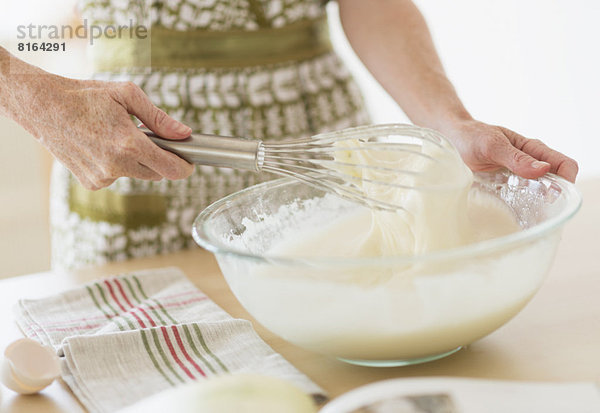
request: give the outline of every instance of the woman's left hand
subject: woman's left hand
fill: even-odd
[[[578,165],[576,161],[559,152],[552,149],[539,140],[526,138],[515,132],[504,127],[491,125],[474,120],[464,120],[440,131],[450,139],[457,148],[466,164],[474,171],[488,171],[505,167],[514,173],[525,178],[535,179],[550,171],[574,183],[578,170]]]

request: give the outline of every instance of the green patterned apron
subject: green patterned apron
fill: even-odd
[[[154,103],[198,132],[276,140],[309,136],[318,133],[369,123],[359,90],[344,65],[332,50],[329,42],[324,4],[321,0],[163,0],[159,2],[146,0],[84,0],[79,6],[90,24],[127,24],[138,7],[151,16],[151,55],[127,53],[129,45],[109,42],[95,46],[94,63],[97,70],[94,79],[133,81],[145,91]],[[53,172],[51,190],[51,219],[52,263],[54,268],[68,268],[177,251],[195,245],[190,236],[193,219],[204,207],[228,194],[273,177],[268,175],[202,166],[198,166],[192,176],[186,180],[157,182],[120,178],[108,188],[93,192],[85,190],[63,165],[56,163]]]

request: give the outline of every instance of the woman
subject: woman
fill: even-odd
[[[122,53],[114,51],[114,43],[97,55],[95,80],[80,81],[53,76],[14,60],[11,73],[28,72],[34,75],[11,75],[8,70],[9,54],[0,50],[1,109],[38,138],[61,163],[54,168],[51,205],[53,266],[70,267],[173,251],[193,245],[189,232],[193,218],[204,206],[223,196],[266,178],[254,174],[206,167],[195,168],[152,144],[131,122],[130,115],[138,117],[146,126],[167,139],[183,139],[192,131],[269,139],[294,138],[369,122],[356,86],[326,38],[326,20],[323,0],[168,0],[152,3],[148,11],[140,0],[83,0],[82,11],[91,24],[121,23],[133,17],[142,22],[144,14],[152,16],[152,68],[123,64]],[[576,162],[535,140],[527,139],[503,127],[489,125],[473,119],[462,104],[442,68],[423,17],[410,0],[339,0],[340,16],[346,35],[359,57],[415,124],[437,129],[454,142],[468,166],[477,171],[503,167],[531,179],[552,171],[574,182],[578,170]],[[208,45],[212,53],[202,53]]]

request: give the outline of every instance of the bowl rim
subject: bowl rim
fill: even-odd
[[[495,251],[514,247],[542,236],[558,228],[575,215],[582,205],[582,198],[581,194],[574,184],[554,174],[548,173],[538,179],[526,179],[504,170],[507,177],[516,176],[522,180],[540,182],[541,178],[558,185],[572,200],[568,203],[566,208],[554,217],[532,227],[500,237],[454,248],[414,255],[407,255],[372,257],[334,257],[288,256],[250,253],[233,248],[213,239],[208,235],[206,218],[218,212],[220,208],[234,201],[238,198],[247,196],[249,192],[266,187],[275,188],[297,182],[294,178],[281,178],[254,185],[231,194],[214,202],[200,212],[193,222],[192,231],[193,238],[198,245],[216,255],[224,255],[247,259],[264,263],[293,266],[330,266],[341,267],[402,265],[458,259],[490,253]]]

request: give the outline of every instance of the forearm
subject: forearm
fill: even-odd
[[[30,108],[34,103],[34,83],[41,81],[37,75],[41,76],[44,72],[24,62],[13,56],[4,48],[0,47],[0,113],[14,120],[28,129],[26,119],[28,108],[27,101]]]
[[[339,0],[341,21],[348,39],[358,56],[376,79],[396,101],[415,124],[442,130],[454,122],[471,118],[469,114],[459,99],[453,86],[446,76],[436,51],[424,18],[411,0]]]
[[[0,114],[13,119],[36,137],[39,137],[37,124],[48,122],[53,115],[53,106],[60,98],[57,93],[67,87],[73,87],[77,81],[51,74],[39,68],[22,61],[9,53],[6,49],[0,47]]]

